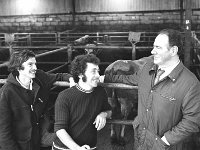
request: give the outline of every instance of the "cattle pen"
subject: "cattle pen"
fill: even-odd
[[[135,39],[135,36],[131,39],[129,38],[131,34],[135,34],[133,32],[107,32],[85,33],[64,33],[19,33],[8,35],[4,33],[0,34],[1,47],[0,51],[6,51],[6,53],[9,49],[16,50],[27,49],[31,49],[37,54],[36,57],[38,61],[38,67],[46,71],[51,72],[68,72],[70,68],[70,64],[75,56],[81,54],[83,49],[89,49],[87,48],[98,50],[98,54],[104,50],[103,55],[107,55],[111,52],[108,51],[111,50],[114,56],[115,51],[119,52],[119,54],[116,54],[116,58],[111,57],[104,59],[101,54],[99,59],[103,59],[100,64],[101,74],[110,63],[119,59],[130,59],[134,60],[142,57],[149,56],[151,51],[154,39],[157,33],[153,32],[140,32],[139,40]],[[132,124],[133,120],[108,120],[108,124],[114,123],[115,124],[121,124],[129,126],[128,131],[127,139],[129,141],[125,147],[119,147],[113,146],[107,143],[109,139],[109,127],[107,124],[105,129],[98,134],[100,140],[98,144],[99,150],[108,149],[133,149],[133,142],[134,138],[133,135]],[[192,53],[192,63],[189,68],[197,75],[198,79],[200,79],[200,72],[199,68],[200,64],[200,53],[198,48],[194,46]],[[0,84],[3,85],[6,81],[8,73],[6,69],[8,58],[0,59]],[[98,85],[105,87],[111,88],[130,89],[137,89],[137,86],[133,86],[120,83],[101,83]],[[69,82],[56,82],[55,86],[52,90],[52,97],[55,100],[57,94],[64,88],[69,88]],[[13,41],[10,41],[10,46],[6,42],[11,35],[13,37]],[[92,43],[96,45],[92,47],[86,45],[87,43]],[[90,35],[85,39],[82,38],[86,35]],[[200,37],[200,33],[196,33],[198,37]],[[106,140],[102,138],[106,136]],[[138,32],[136,34],[138,37]]]

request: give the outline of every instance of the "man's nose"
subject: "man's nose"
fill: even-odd
[[[37,70],[37,66],[35,65],[33,65],[33,69]]]
[[[96,74],[96,77],[100,77],[100,75],[98,71]]]
[[[151,52],[151,54],[156,54],[156,51],[154,47]]]

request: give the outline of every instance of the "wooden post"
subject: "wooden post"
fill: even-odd
[[[184,63],[187,68],[190,68],[190,58],[191,42],[191,16],[192,12],[191,7],[191,0],[186,0],[186,4],[185,7],[186,5],[185,20],[185,42],[184,57]]]

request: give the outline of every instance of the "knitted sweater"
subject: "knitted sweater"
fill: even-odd
[[[93,89],[93,91],[88,92],[83,90],[77,85],[73,87],[65,90],[60,93],[56,101],[55,108],[55,132],[61,129],[65,129],[75,142],[81,146],[85,144],[89,145],[92,147],[96,146],[97,140],[97,131],[94,124],[93,123],[97,115],[101,112],[105,111],[110,110],[110,106],[108,103],[107,95],[103,87],[97,87]],[[66,148],[62,142],[60,141],[58,137],[57,137],[54,142],[57,145],[61,147]]]

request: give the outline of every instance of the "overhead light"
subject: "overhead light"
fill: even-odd
[[[110,0],[111,7],[115,10],[123,10],[127,8],[127,2],[126,1],[128,0]]]
[[[34,11],[37,6],[37,1],[39,0],[17,0],[17,4],[16,2],[18,12],[22,13],[23,14],[30,14],[34,13]]]

